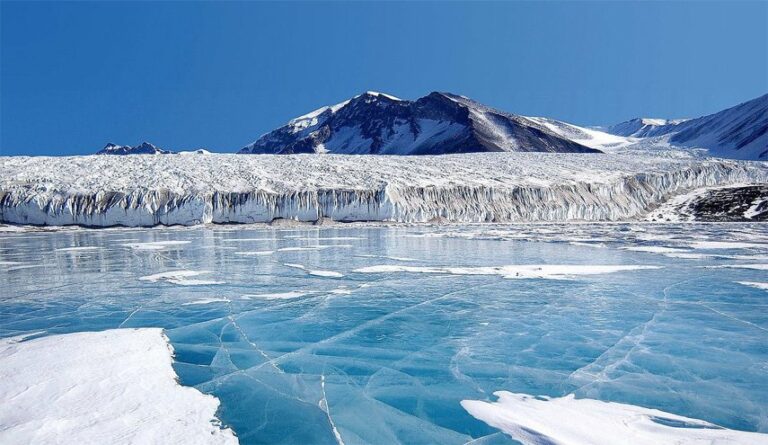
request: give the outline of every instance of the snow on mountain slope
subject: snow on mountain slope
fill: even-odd
[[[276,219],[354,221],[449,222],[564,221],[609,221],[641,218],[672,196],[707,186],[768,183],[768,164],[709,159],[661,157],[641,152],[630,154],[479,153],[419,157],[357,156],[244,156],[240,155],[170,156],[0,157],[0,222],[18,224],[108,226],[145,226],[178,224],[271,222]]]
[[[749,160],[768,159],[768,94],[716,113],[695,119],[671,121],[660,120],[636,119],[609,127],[608,132],[623,136],[646,137],[668,136],[668,142],[673,145],[687,147],[697,147],[707,149],[710,155],[727,158]]]
[[[618,148],[626,147],[636,142],[630,138],[621,136],[597,130],[578,126],[564,122],[542,117],[525,117],[528,119],[547,128],[551,131],[563,137],[585,146],[603,151],[608,151]]]
[[[132,147],[125,145],[126,146],[110,143],[106,144],[104,148],[96,153],[98,155],[123,155],[146,154],[172,154],[173,152],[161,149],[150,143],[146,142],[142,142],[141,144]]]
[[[663,135],[673,130],[673,127],[686,121],[686,119],[680,119],[672,120],[653,118],[636,118],[610,126],[606,130],[607,133],[619,136],[632,137],[653,137]]]
[[[244,154],[283,154],[306,153],[372,154],[414,155],[504,151],[527,152],[563,152],[586,153],[599,151],[562,136],[550,127],[534,120],[490,108],[464,97],[451,94],[434,92],[415,101],[408,101],[378,92],[366,92],[347,101],[324,107],[292,120],[286,125],[263,136],[239,151]]]

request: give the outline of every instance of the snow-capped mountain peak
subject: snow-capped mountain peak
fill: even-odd
[[[388,94],[369,91],[336,105],[323,107],[290,121],[284,126],[266,134],[242,149],[240,153],[254,154],[271,153],[279,154],[302,153],[385,154],[411,155],[498,151],[593,152],[599,151],[565,137],[548,127],[523,117],[503,112],[483,105],[466,97],[449,93],[433,92],[414,101],[404,100]]]
[[[403,100],[399,98],[388,94],[374,91],[367,91],[363,94],[376,97],[380,97],[379,96],[387,98],[391,100],[398,101],[399,101]]]

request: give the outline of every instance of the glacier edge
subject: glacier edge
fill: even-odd
[[[123,160],[123,164],[91,158],[3,158],[0,163],[0,221],[4,223],[40,225],[125,226],[192,225],[212,223],[268,223],[280,218],[313,223],[326,218],[337,222],[376,221],[416,223],[438,221],[462,223],[495,222],[614,221],[639,219],[674,195],[702,187],[768,182],[767,164],[707,159],[679,159],[599,155],[478,154],[408,159],[397,157],[324,156],[263,157],[243,163],[227,155],[207,156],[205,161],[187,162],[179,158],[156,160]],[[68,168],[66,159],[77,159],[78,168]]]

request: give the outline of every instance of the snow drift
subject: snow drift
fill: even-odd
[[[609,221],[639,218],[669,198],[696,188],[719,185],[768,182],[768,164],[684,157],[662,157],[639,153],[631,155],[605,154],[489,153],[415,157],[304,155],[246,157],[241,155],[171,156],[10,157],[0,158],[0,222],[17,224],[111,226],[193,225],[207,223],[265,223],[281,218],[309,222],[327,219],[337,221],[458,222],[559,221]]]
[[[0,442],[6,444],[97,443],[123,444],[237,444],[238,440],[230,429],[221,429],[215,416],[220,400],[192,388],[179,386],[172,365],[173,349],[159,328],[145,328],[72,333],[27,340],[17,337],[0,339],[0,400],[4,401],[0,414]]]
[[[471,415],[499,429],[525,445],[611,445],[619,443],[630,443],[634,445],[695,445],[714,444],[749,445],[768,444],[768,435],[757,433],[726,429],[704,421],[632,405],[588,399],[577,399],[572,395],[559,398],[539,397],[502,391],[493,393],[499,398],[496,402],[465,400],[460,403]]]

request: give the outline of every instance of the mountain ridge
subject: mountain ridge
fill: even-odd
[[[677,146],[693,148],[705,148],[713,156],[746,160],[757,160],[768,159],[768,93],[758,97],[714,113],[696,118],[679,120],[637,118],[608,127],[607,131],[618,136],[637,137],[668,137],[668,142]]]
[[[433,92],[414,101],[403,100],[387,94],[369,91],[332,106],[327,106],[291,120],[285,125],[264,135],[240,150],[240,154],[280,154],[313,153],[415,155],[481,152],[546,152],[599,153],[600,150],[575,142],[530,119],[491,108],[463,96],[442,92]]]

